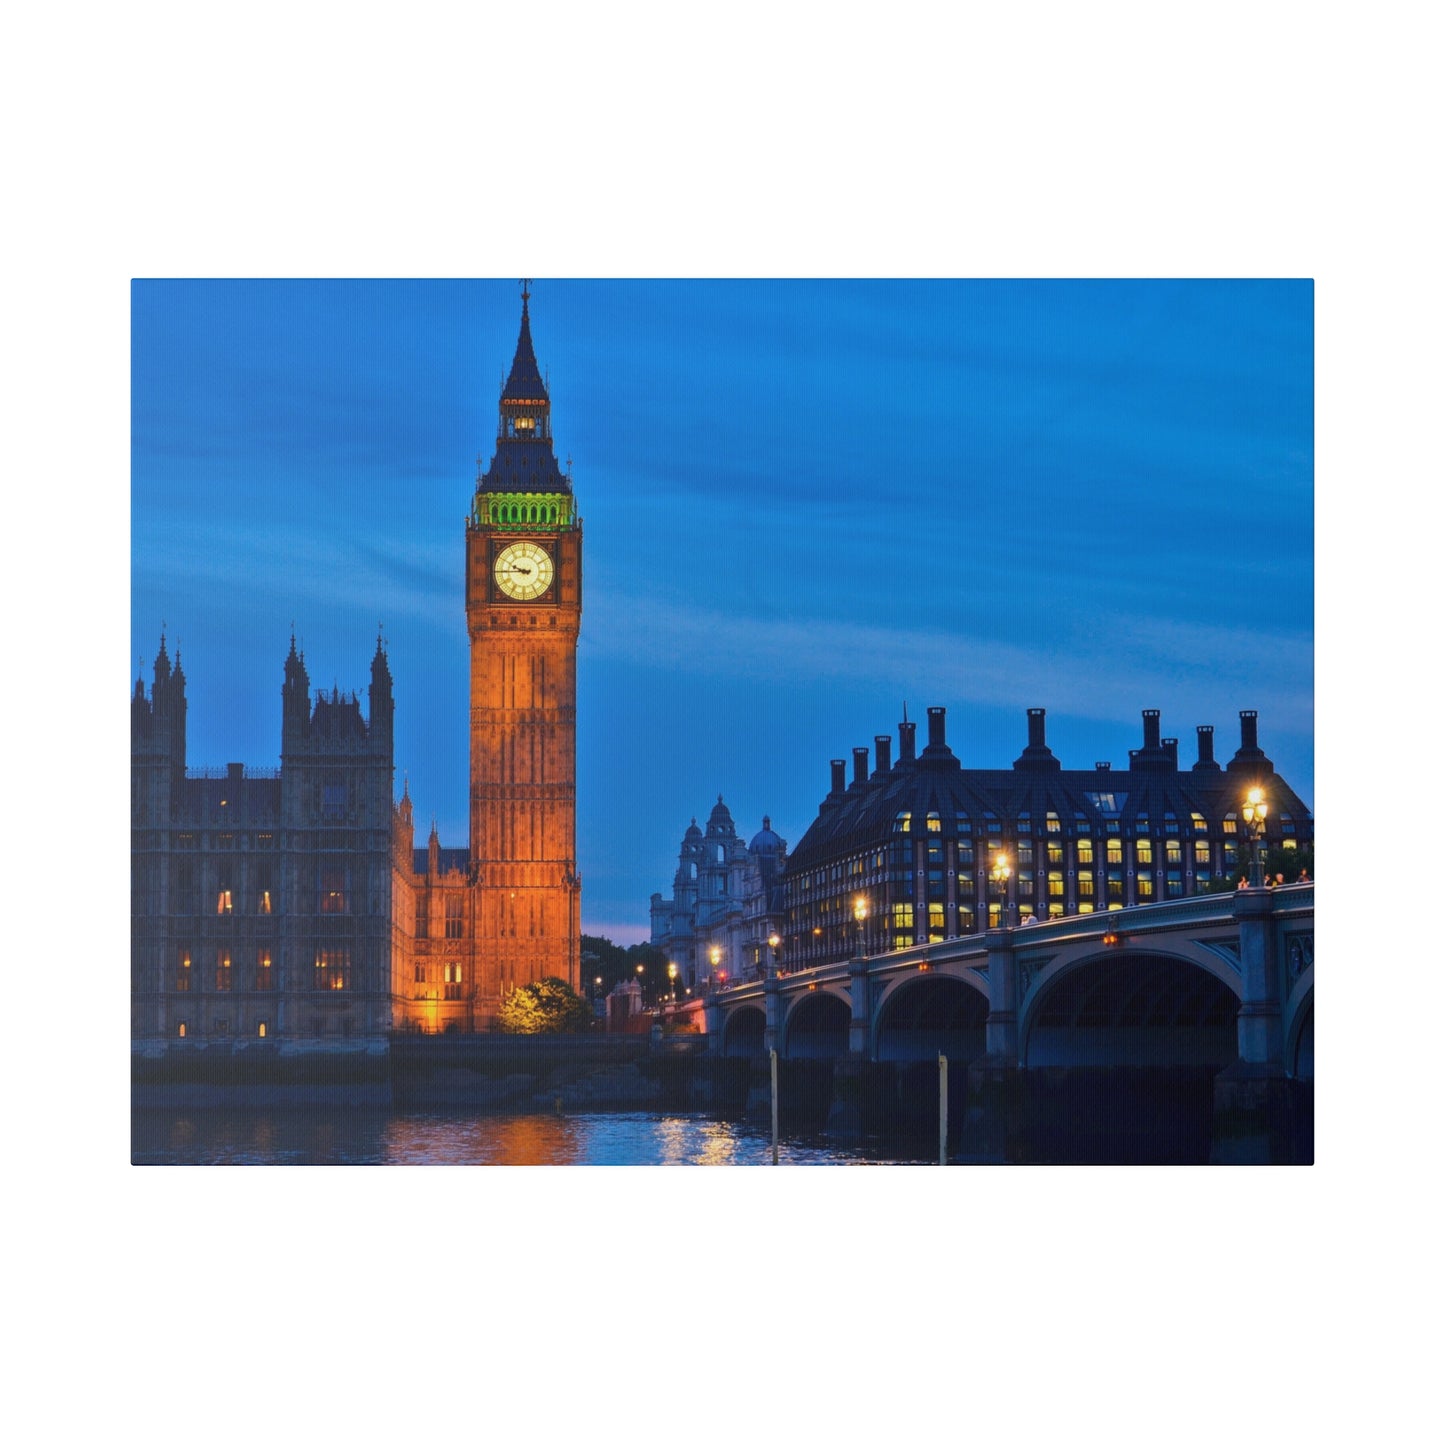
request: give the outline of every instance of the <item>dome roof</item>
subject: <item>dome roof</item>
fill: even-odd
[[[685,840],[692,838],[701,838],[702,834],[697,824],[696,818],[694,817],[684,835]]]
[[[729,839],[736,837],[735,825],[730,812],[719,793],[717,803],[711,811],[707,826],[707,835],[711,838],[723,837]]]
[[[749,845],[749,851],[753,853],[768,853],[775,854],[781,851],[785,845],[784,840],[771,830],[770,817],[764,816],[762,829],[754,836]]]

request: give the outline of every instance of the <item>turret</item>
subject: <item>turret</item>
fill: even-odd
[[[379,635],[371,667],[371,683],[369,691],[369,726],[371,739],[375,750],[389,753],[392,739],[394,705],[392,691],[392,681],[387,658]]]
[[[283,690],[283,722],[282,755],[292,752],[305,743],[309,733],[310,707],[309,701],[310,689],[309,678],[304,663],[304,655],[298,653],[293,631],[289,652],[285,662]]]

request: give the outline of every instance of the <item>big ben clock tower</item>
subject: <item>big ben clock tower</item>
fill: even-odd
[[[466,602],[470,647],[470,856],[476,885],[474,957],[479,1011],[490,1013],[512,988],[552,975],[578,987],[580,951],[580,883],[576,863],[576,654],[581,612],[582,531],[569,478],[557,466],[550,428],[550,399],[533,350],[524,282],[520,333],[511,370],[501,394],[495,456],[478,482],[466,534]]]

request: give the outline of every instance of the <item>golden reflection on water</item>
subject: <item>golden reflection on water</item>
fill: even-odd
[[[362,1110],[297,1108],[276,1110],[139,1111],[133,1120],[132,1161],[145,1164],[480,1165],[547,1166],[752,1165],[771,1163],[767,1136],[761,1129],[689,1115],[536,1115],[394,1114]],[[782,1163],[886,1162],[862,1158],[856,1150],[784,1142]]]

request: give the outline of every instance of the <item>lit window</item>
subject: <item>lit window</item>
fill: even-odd
[[[1077,881],[1077,891],[1080,899],[1092,898],[1094,894],[1095,882],[1092,871],[1078,874]]]
[[[1051,898],[1063,898],[1065,890],[1063,872],[1050,870],[1047,879],[1048,893]]]
[[[1207,872],[1209,868],[1211,859],[1211,847],[1207,840],[1196,839],[1194,846],[1194,862],[1196,872]]]
[[[262,914],[270,914],[272,910],[271,893],[269,889],[262,889],[259,895],[258,912]]]
[[[189,945],[182,945],[179,951],[176,987],[176,992],[189,992],[191,987],[191,972],[192,966],[191,953]]]
[[[343,914],[348,912],[347,885],[346,870],[339,868],[321,869],[320,876],[320,912],[324,914]]]
[[[263,1021],[258,1022],[258,1037],[265,1038],[267,1033],[267,1024]]]
[[[1190,815],[1193,831],[1197,833],[1203,833],[1207,832],[1208,828],[1207,822],[1203,816],[1197,812],[1192,812]]]
[[[1233,813],[1228,813],[1223,820],[1222,831],[1228,835],[1234,835],[1237,831],[1237,816]]]
[[[1106,840],[1106,863],[1112,867],[1122,866],[1123,861],[1123,854],[1122,839],[1111,837]]]
[[[1182,844],[1178,838],[1168,838],[1165,842],[1165,860],[1166,866],[1175,868],[1182,867]]]
[[[178,1024],[178,1037],[185,1038],[187,1031],[187,1024],[183,1021]]]
[[[941,831],[941,819],[939,813],[930,811],[926,816],[926,831],[934,833]]]
[[[1136,894],[1141,901],[1152,898],[1154,893],[1154,881],[1152,875],[1145,873],[1139,873],[1136,878]]]
[[[943,940],[945,935],[944,906],[942,902],[928,904],[928,942],[938,942]]]
[[[1094,862],[1094,847],[1092,838],[1079,838],[1076,843],[1077,861],[1082,866],[1091,866]]]
[[[229,949],[218,950],[217,964],[216,987],[218,991],[230,991],[232,984],[232,962]]]
[[[216,910],[218,915],[232,914],[232,891],[228,888],[224,888],[218,891]]]
[[[256,981],[256,987],[258,991],[271,991],[274,987],[274,973],[270,949],[263,947],[258,951]]]
[[[903,810],[896,814],[893,825],[893,831],[903,833],[911,832],[911,811]]]
[[[1059,817],[1057,813],[1049,810],[1046,814],[1045,831],[1048,833],[1059,833],[1061,830],[1061,825]]]
[[[1153,866],[1153,849],[1152,840],[1145,838],[1138,838],[1136,842],[1136,861],[1138,866],[1143,867]]]
[[[323,949],[316,952],[314,971],[314,988],[319,991],[337,991],[347,989],[349,981],[349,951],[342,949]]]
[[[1062,866],[1064,859],[1064,846],[1061,839],[1049,839],[1047,845],[1047,863],[1052,866]]]

